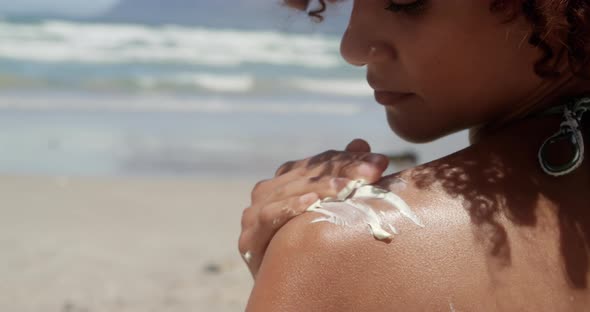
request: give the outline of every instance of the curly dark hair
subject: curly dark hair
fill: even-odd
[[[541,77],[548,78],[556,78],[562,74],[555,69],[566,57],[572,74],[584,79],[590,79],[590,0],[491,0],[490,8],[491,12],[506,12],[508,17],[505,22],[510,22],[522,13],[531,24],[532,28],[528,43],[538,48],[543,52],[543,56],[537,61],[534,67],[535,73]],[[321,15],[326,11],[327,2],[338,2],[344,0],[319,0],[319,7],[308,12],[308,15],[319,23],[325,18]],[[285,0],[289,2],[297,1],[309,6],[309,0]]]

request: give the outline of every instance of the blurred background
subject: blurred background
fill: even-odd
[[[196,0],[0,0],[0,277],[0,311],[243,311],[251,285],[250,278],[236,250],[241,210],[250,204],[250,191],[257,181],[272,177],[276,169],[286,161],[309,157],[330,149],[342,150],[353,138],[365,138],[377,152],[392,156],[391,172],[441,157],[467,145],[467,134],[460,133],[427,145],[415,145],[402,141],[389,130],[382,105],[376,104],[365,80],[364,68],[353,68],[339,57],[339,41],[349,16],[351,2],[331,7],[324,23],[314,23],[304,13],[285,8],[279,0],[248,0],[218,1]]]

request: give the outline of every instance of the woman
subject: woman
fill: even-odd
[[[364,140],[355,140],[342,152],[330,151],[305,160],[288,162],[279,169],[274,178],[259,182],[252,193],[252,205],[244,211],[240,249],[256,280],[247,309],[251,311],[590,311],[589,269],[590,237],[590,161],[583,161],[584,147],[590,137],[588,116],[590,83],[587,79],[590,42],[590,1],[566,0],[354,0],[352,16],[341,43],[341,55],[353,66],[366,66],[368,83],[375,89],[376,100],[384,105],[389,125],[395,133],[411,142],[427,142],[463,129],[470,129],[470,147],[443,158],[390,176],[380,177],[388,163],[383,155],[373,154]],[[350,191],[329,204],[325,197],[335,198],[350,180],[362,179],[398,202],[363,197],[342,202]],[[287,0],[287,5],[304,9],[308,1]],[[321,0],[322,9],[309,14],[319,18],[330,5]]]

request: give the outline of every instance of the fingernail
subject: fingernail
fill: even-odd
[[[317,199],[317,195],[314,193],[309,193],[300,197],[300,202],[303,204],[311,204]]]
[[[384,158],[383,156],[375,154],[370,154],[370,155],[366,157],[365,161],[376,164],[378,164],[382,162]]]
[[[362,163],[358,168],[358,173],[362,176],[370,176],[374,174],[376,170],[376,167],[373,165],[365,163]]]

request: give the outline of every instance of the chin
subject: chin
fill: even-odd
[[[415,123],[404,123],[394,119],[388,115],[388,123],[392,131],[402,139],[411,143],[415,143],[419,144],[431,142],[450,134],[453,131],[443,131],[440,129],[434,128],[430,126],[425,126],[425,122]]]

